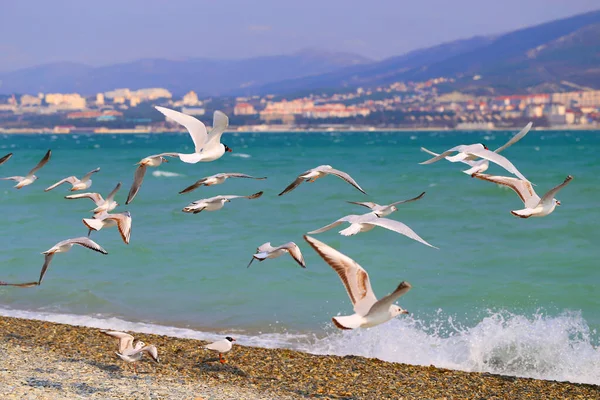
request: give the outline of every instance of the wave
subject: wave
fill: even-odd
[[[251,158],[251,155],[244,153],[232,153],[231,155],[232,157],[247,158]]]
[[[173,177],[182,176],[182,174],[180,174],[172,172],[159,170],[156,170],[152,172],[152,175],[156,177]]]
[[[289,348],[319,355],[353,355],[380,359],[385,361],[452,369],[473,372],[483,372],[541,379],[593,384],[600,385],[600,352],[592,337],[596,333],[590,330],[586,322],[578,312],[566,312],[557,316],[548,316],[541,313],[528,317],[507,312],[491,312],[473,327],[456,326],[451,317],[443,317],[441,311],[433,322],[427,323],[410,318],[399,318],[374,328],[351,331],[326,330],[326,337],[319,338],[316,334],[264,333],[253,335],[235,334],[240,344],[271,348]],[[204,340],[215,340],[222,337],[222,333],[208,332],[141,322],[130,322],[115,317],[75,315],[5,309],[0,308],[0,315],[28,319],[34,319],[104,329],[112,329]]]

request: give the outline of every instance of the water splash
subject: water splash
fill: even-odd
[[[182,174],[180,174],[173,172],[158,170],[156,170],[152,172],[152,175],[156,177],[173,177],[182,176]]]

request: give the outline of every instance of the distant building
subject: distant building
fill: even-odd
[[[113,120],[116,117],[123,116],[123,112],[112,110],[106,110],[104,111],[93,111],[73,112],[66,115],[67,119],[97,119],[101,117],[111,117]]]
[[[201,103],[198,98],[197,94],[193,91],[189,92],[183,96],[182,100],[182,104],[186,106],[193,106],[200,105]]]
[[[27,94],[20,97],[20,105],[23,106],[37,106],[41,105],[42,101],[42,99],[36,96],[32,96]]]
[[[104,95],[103,93],[98,93],[96,96],[96,100],[95,102],[96,106],[101,106],[105,104]]]
[[[257,114],[257,112],[255,108],[250,104],[245,102],[240,102],[235,105],[234,110],[234,115],[253,115]]]
[[[51,94],[45,94],[45,102],[49,105],[53,106],[57,109],[84,109],[86,106],[86,99],[76,93],[70,94],[53,93]]]
[[[205,114],[205,110],[204,108],[194,107],[183,107],[181,111],[181,112],[185,114],[192,115],[201,116]]]

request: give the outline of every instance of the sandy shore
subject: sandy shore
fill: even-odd
[[[299,399],[304,398],[341,399],[600,399],[600,386],[566,383],[446,370],[432,367],[414,366],[358,357],[319,356],[288,350],[236,346],[228,355],[226,364],[220,364],[214,354],[201,349],[202,341],[144,334],[133,334],[138,338],[159,348],[160,361],[159,365],[147,358],[137,363],[138,375],[115,355],[116,341],[96,329],[39,321],[0,317],[0,398],[5,399],[216,399]]]

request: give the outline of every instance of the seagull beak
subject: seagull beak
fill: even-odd
[[[402,314],[410,314],[410,312],[406,310],[404,310],[403,309]]]
[[[561,204],[561,203],[558,199],[556,202],[557,207],[558,206],[562,205]]]
[[[235,342],[236,340],[237,339],[233,339],[232,337],[232,342]]]

